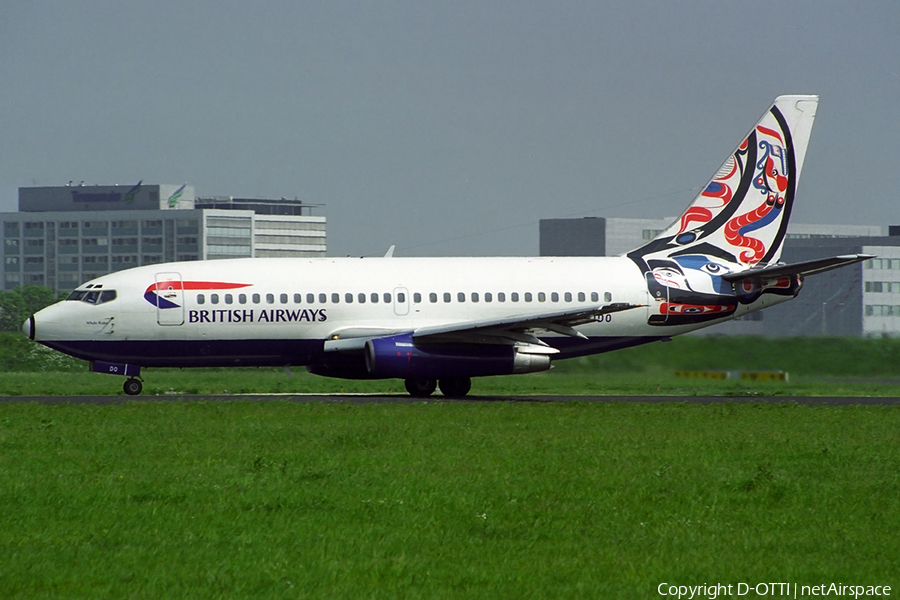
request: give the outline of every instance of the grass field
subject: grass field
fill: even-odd
[[[674,342],[563,362],[546,374],[476,379],[472,393],[489,396],[541,394],[722,394],[722,403],[709,405],[511,402],[439,402],[364,404],[282,402],[129,402],[105,406],[0,402],[0,598],[643,598],[657,595],[657,585],[786,581],[809,585],[835,582],[900,587],[900,407],[728,403],[727,395],[900,395],[900,343],[890,340],[768,340],[756,338],[677,338]],[[318,378],[296,369],[290,378],[280,369],[146,370],[145,394],[244,392],[399,392],[400,381],[356,382]],[[0,395],[120,394],[122,378],[86,373],[84,364],[40,348],[20,336],[0,336]],[[674,377],[674,370],[788,370],[791,382],[711,381]]]
[[[472,393],[480,395],[517,394],[642,394],[693,395],[849,395],[900,396],[900,340],[890,339],[807,338],[781,339],[726,337],[679,337],[668,343],[656,343],[596,356],[560,361],[549,372],[526,375],[474,379]],[[281,369],[145,369],[144,394],[190,393],[326,393],[337,392],[404,393],[401,380],[355,381],[322,378],[310,375],[300,366],[289,376]],[[37,345],[18,334],[0,334],[0,395],[87,394],[121,394],[123,378],[87,372],[86,364]],[[675,370],[736,370],[787,371],[791,377],[788,383],[700,380],[675,377]]]
[[[900,586],[896,563],[900,546],[900,411],[895,407],[804,407],[792,405],[661,405],[502,403],[437,403],[369,405],[332,405],[293,403],[148,403],[102,406],[7,404],[0,406],[0,580],[3,598],[184,597],[263,598],[640,598],[654,596],[659,583],[790,581],[815,585],[825,581]]]

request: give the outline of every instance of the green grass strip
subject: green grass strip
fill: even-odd
[[[900,410],[896,407],[808,407],[792,405],[445,403],[354,405],[280,402],[172,403],[142,402],[107,406],[0,404],[0,589],[4,598],[187,597],[258,598],[642,598],[655,596],[658,583],[789,581],[815,585],[830,581],[899,587],[896,560],[900,553]]]

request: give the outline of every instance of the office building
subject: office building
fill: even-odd
[[[19,212],[0,214],[3,225],[0,259],[3,265],[3,289],[9,290],[21,285],[42,285],[57,291],[67,291],[86,281],[106,273],[136,266],[169,262],[257,256],[326,256],[326,217],[311,215],[312,210],[319,207],[296,200],[278,200],[223,198],[196,198],[194,188],[186,185],[147,185],[142,182],[132,186],[64,186],[19,188]]]
[[[881,226],[855,225],[826,225],[789,223],[781,261],[792,263],[845,254],[873,254],[878,258],[806,278],[799,296],[788,302],[698,331],[702,335],[827,336],[900,336],[900,226],[890,226],[886,237]],[[541,256],[606,255],[621,255],[653,239],[674,221],[675,217],[664,219],[622,219],[618,218],[560,219],[540,221]],[[595,241],[585,240],[584,236],[593,236]]]

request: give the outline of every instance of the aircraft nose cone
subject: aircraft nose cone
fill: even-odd
[[[30,318],[23,323],[22,330],[23,334],[29,337],[29,339],[34,340],[35,328],[35,320],[33,314]]]

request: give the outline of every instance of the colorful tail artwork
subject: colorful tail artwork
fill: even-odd
[[[666,306],[653,324],[686,324],[715,319],[734,312],[738,301],[730,285],[720,276],[754,267],[775,264],[779,260],[819,98],[808,94],[779,97],[680,217],[658,236],[645,245],[627,254],[647,274],[649,291],[658,298],[667,295]],[[740,303],[752,302],[763,290],[741,297]],[[797,293],[782,286],[771,291],[775,293]]]

